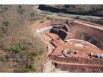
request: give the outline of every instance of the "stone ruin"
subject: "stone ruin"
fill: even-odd
[[[103,27],[100,27],[85,23],[81,21],[62,21],[57,21],[56,20],[52,21],[44,22],[43,24],[39,25],[41,27],[39,27],[35,30],[36,34],[36,36],[39,36],[42,40],[46,42],[48,46],[47,51],[47,58],[49,58],[54,66],[59,69],[70,72],[103,72],[103,56],[102,58],[103,52]]]

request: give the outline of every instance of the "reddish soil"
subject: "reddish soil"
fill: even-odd
[[[69,24],[66,24],[69,26],[70,30],[70,31],[67,32],[67,36],[66,36],[65,40],[69,40],[69,42],[64,42],[64,40],[60,39],[59,35],[52,33],[48,32],[38,36],[41,38],[46,42],[47,42],[48,46],[47,58],[49,55],[49,57],[52,61],[52,62],[57,64],[57,67],[55,68],[61,68],[63,70],[74,72],[103,72],[103,59],[97,58],[90,58],[89,54],[92,53],[95,55],[102,54],[103,54],[103,50],[100,49],[103,49],[103,28],[84,23],[77,21],[75,21]],[[95,45],[94,45],[86,41],[82,40],[78,38],[80,36],[76,35],[77,31],[81,32],[82,33],[86,33],[92,36],[97,40],[99,45],[98,46],[97,48]],[[64,27],[66,23],[63,21],[47,21],[43,23],[38,23],[36,27],[34,25],[32,28],[33,31],[37,31],[35,30],[39,29],[49,26],[53,23],[58,23],[63,25]],[[62,53],[63,50],[68,48],[69,49],[77,52],[76,54],[72,54],[67,57],[65,57]],[[64,28],[60,26],[60,27],[57,28],[59,29]],[[58,56],[59,55],[61,56]]]
[[[75,35],[76,36],[75,34],[78,32],[81,32],[81,33],[86,33],[92,36],[98,41],[99,45],[98,47],[100,48],[103,49],[103,27],[99,27],[99,26],[93,26],[94,25],[86,24],[87,23],[79,22],[79,21],[74,21],[73,23],[68,26],[69,26],[74,36]],[[69,39],[69,38],[66,38],[66,39]],[[77,38],[75,37],[75,38]],[[78,36],[77,36],[78,37]]]
[[[73,40],[69,41],[73,44],[70,45],[69,43],[68,45],[63,42],[64,41],[60,42],[58,41],[60,40],[55,40],[57,41],[52,42],[53,44],[57,46],[57,47],[53,53],[53,55],[56,55],[61,54],[62,50],[69,48],[69,49],[77,51],[77,54],[73,55],[75,54],[69,56],[78,57],[90,57],[88,56],[92,51],[94,55],[101,54],[103,54],[103,51],[102,51],[91,44],[86,42],[87,41],[81,41],[81,42],[77,40]],[[85,47],[79,47],[73,46],[76,44],[81,44]],[[83,42],[83,43],[82,44],[82,42]]]

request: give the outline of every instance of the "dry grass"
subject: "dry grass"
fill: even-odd
[[[71,18],[58,16],[52,15],[47,15],[46,18],[48,20],[67,20],[71,19]]]
[[[30,5],[26,6],[22,5],[23,6],[17,5],[12,5],[6,10],[5,10],[1,13],[0,14],[0,61],[0,72],[41,72],[41,69],[43,65],[45,60],[44,59],[46,51],[46,46],[39,38],[35,37],[32,36],[32,34],[30,26],[32,22],[34,19],[31,19],[31,14],[34,12],[32,7],[34,6]],[[42,18],[40,16],[36,15],[35,14],[35,19],[36,19]]]

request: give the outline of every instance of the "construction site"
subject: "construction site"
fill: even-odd
[[[43,72],[103,72],[103,27],[95,26],[81,21],[73,20],[50,20],[43,22],[36,26],[37,27],[32,26],[33,35],[38,37],[48,45],[47,49],[46,62],[44,65],[43,70]]]

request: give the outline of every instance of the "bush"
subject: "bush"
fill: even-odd
[[[16,44],[18,45],[14,45],[9,47],[4,50],[7,51],[11,51],[9,52],[19,53],[20,51],[24,51],[26,48],[27,47],[23,44]]]
[[[46,20],[41,20],[40,23],[42,23]]]
[[[35,68],[34,70],[32,70],[25,68],[25,69],[20,70],[22,71],[18,71],[24,73],[31,72],[36,72]]]
[[[7,27],[8,26],[11,24],[7,21],[4,21],[2,24],[2,25]]]
[[[53,20],[53,18],[49,17],[45,18],[48,20]]]
[[[79,19],[81,17],[77,16],[76,17],[75,19]]]
[[[41,55],[44,53],[43,49],[42,51],[41,49],[38,54]]]
[[[30,72],[30,70],[25,68],[26,69],[22,69],[21,71],[18,71],[24,73],[26,72]]]
[[[18,14],[23,14],[24,10],[23,10],[22,6],[18,6],[17,11],[20,13]]]
[[[38,55],[37,52],[31,52],[31,54],[30,52],[28,56],[33,57],[37,56]]]
[[[7,11],[7,9],[11,6],[4,5],[0,5],[0,13],[2,13],[6,11]]]
[[[33,68],[33,65],[31,64],[26,63],[26,68],[31,69]]]
[[[33,64],[30,64],[26,63],[26,68],[23,69],[19,72],[36,72],[36,68],[34,68]]]

